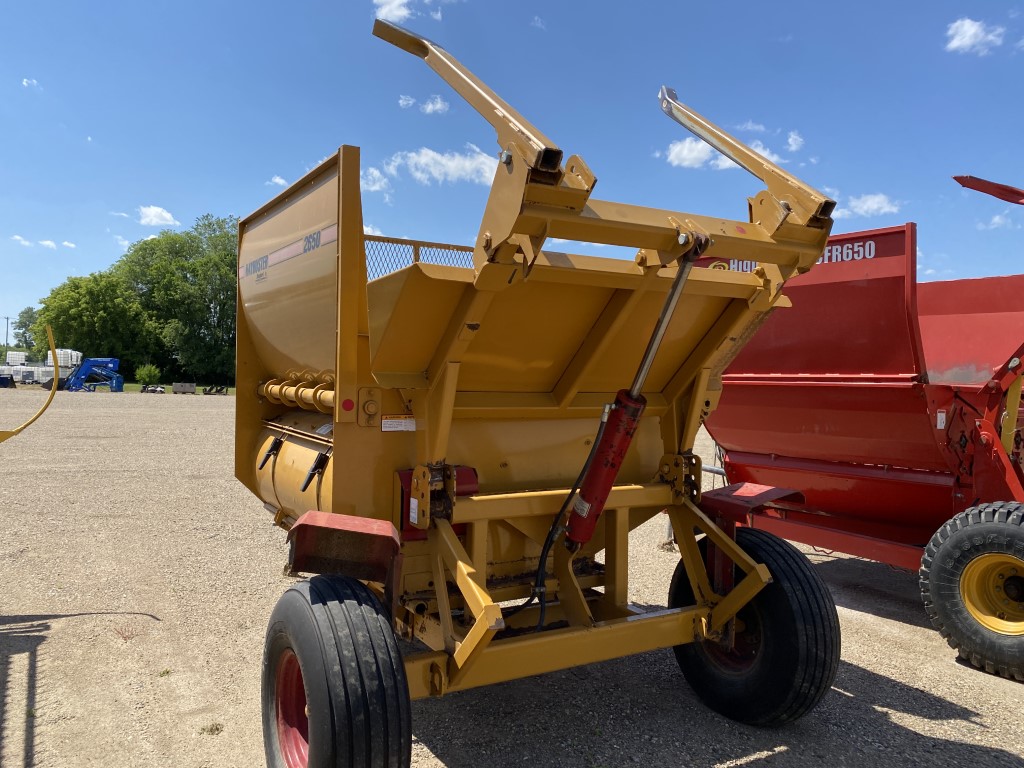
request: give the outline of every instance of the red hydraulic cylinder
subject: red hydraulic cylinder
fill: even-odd
[[[633,396],[628,389],[618,391],[590,466],[573,503],[566,534],[566,546],[573,552],[590,540],[636,430],[642,413],[646,405],[646,399],[641,395]]]

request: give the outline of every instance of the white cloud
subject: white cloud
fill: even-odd
[[[400,23],[406,20],[413,15],[413,11],[409,7],[411,0],[373,0],[376,7],[376,17],[383,20],[393,22]]]
[[[170,212],[158,206],[141,206],[137,209],[140,215],[139,223],[145,226],[172,226],[179,225]]]
[[[15,234],[10,239],[18,243],[23,246],[28,247],[32,247],[33,243],[19,235]]]
[[[390,182],[386,176],[378,169],[374,167],[369,167],[361,172],[360,185],[362,191],[371,192],[387,192],[390,188]]]
[[[698,168],[703,166],[711,157],[713,150],[710,146],[701,140],[693,137],[687,137],[681,140],[672,142],[667,149],[666,159],[669,164],[677,167]]]
[[[795,130],[789,132],[787,140],[787,148],[789,152],[794,153],[800,150],[804,144],[804,138]]]
[[[417,101],[413,97],[406,95],[400,95],[398,103],[401,109],[406,109],[412,106]]]
[[[308,172],[314,168],[321,165],[330,158],[334,156],[334,153],[332,153],[323,157],[318,161],[311,165],[307,165],[304,171]]]
[[[363,229],[365,235],[383,236],[383,232],[377,228],[371,225],[364,223]]]
[[[947,266],[950,262],[948,255],[943,253],[930,254],[926,257],[918,247],[916,255],[918,277],[938,278],[951,276],[955,271]]]
[[[444,101],[440,95],[434,94],[425,102],[420,107],[420,111],[426,114],[443,114],[447,112],[449,108],[448,102]]]
[[[92,143],[93,139],[91,136],[87,136],[86,139],[87,143]]]
[[[835,210],[832,217],[839,219],[857,217],[868,217],[895,213],[899,213],[899,203],[890,199],[887,195],[880,193],[875,193],[850,198],[846,207]]]
[[[34,87],[38,86],[38,81],[35,79],[23,78],[22,83],[23,87]]]
[[[288,182],[280,176],[275,174],[271,178],[271,179],[265,182],[265,185],[287,186]]]
[[[1009,216],[1009,211],[1007,210],[1001,213],[993,215],[991,219],[987,224],[979,222],[976,227],[980,230],[988,230],[1004,228],[1008,229],[1013,227],[1013,223]]]
[[[764,125],[748,119],[745,123],[737,126],[737,130],[753,132],[765,132],[766,129]]]
[[[949,25],[946,32],[948,41],[945,47],[946,51],[962,53],[975,53],[981,56],[987,55],[991,49],[1002,44],[1005,31],[1004,27],[992,26],[965,17],[957,20]]]
[[[466,144],[467,150],[464,154],[449,152],[442,154],[425,147],[415,151],[395,153],[385,165],[385,171],[392,175],[397,175],[398,170],[404,165],[413,179],[422,184],[468,181],[488,186],[492,180],[497,162],[496,158],[483,152],[476,145]]]
[[[37,241],[39,245],[47,249],[56,250],[57,246],[55,242],[51,240],[45,240],[41,241]]]
[[[398,169],[401,164],[401,159],[402,153],[398,153],[383,162],[382,165],[385,173],[386,173],[390,176],[397,176]]]
[[[575,242],[580,244],[580,245],[600,248],[607,247],[607,244],[601,243],[597,243],[586,241],[573,241],[560,238],[550,238],[547,242],[558,245],[562,245]]]
[[[442,21],[442,10],[439,6],[436,10],[430,12],[431,18],[437,21]]]
[[[759,140],[754,140],[749,144],[750,148],[772,162],[777,164],[786,162],[781,157],[772,151]]]
[[[126,251],[130,245],[129,241],[120,235],[114,235],[114,239],[124,252]]]
[[[148,236],[143,240],[148,240],[157,239],[157,235],[152,234]]]
[[[75,243],[71,242],[64,240],[66,241],[62,241],[61,245],[67,248],[74,249],[77,247]]]
[[[531,22],[530,21],[530,26],[546,31],[546,24],[543,19],[538,16],[534,16]]]
[[[110,211],[109,215],[126,218],[131,218],[129,214],[124,212]]]
[[[692,137],[688,137],[679,141],[671,142],[665,154],[666,159],[669,164],[677,167],[700,168],[707,164],[717,170],[724,170],[738,166],[733,161],[714,150],[711,146],[699,139]]]

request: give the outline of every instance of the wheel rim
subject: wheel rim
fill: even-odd
[[[705,641],[702,645],[704,651],[710,660],[724,673],[738,675],[746,674],[757,662],[761,655],[763,636],[760,619],[753,607],[747,606],[736,615],[734,641],[730,649],[715,641]]]
[[[307,768],[309,748],[307,700],[299,662],[294,652],[290,649],[286,649],[281,656],[277,670],[275,688],[277,734],[282,755],[286,768]]]
[[[968,611],[977,622],[987,629],[1000,634],[1016,636],[1024,635],[1024,561],[1010,555],[999,553],[986,553],[970,561],[964,569],[960,582],[961,597]]]

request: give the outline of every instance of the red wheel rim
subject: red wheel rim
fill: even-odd
[[[281,656],[277,669],[275,695],[278,740],[285,765],[289,768],[307,768],[309,750],[307,702],[301,671],[297,657],[291,649],[286,649]]]
[[[743,621],[742,629],[736,630],[733,646],[728,649],[713,641],[705,641],[703,646],[708,656],[723,672],[742,675],[748,672],[757,662],[762,653],[763,639],[760,617],[752,607],[748,605],[737,614],[737,621]]]

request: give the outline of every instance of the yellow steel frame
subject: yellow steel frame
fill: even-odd
[[[1024,384],[1024,375],[1019,375],[1010,385],[1007,390],[1006,401],[1007,406],[1004,412],[1001,427],[1001,442],[1005,451],[1009,454],[1013,452],[1015,431],[1022,400],[1022,384]]]
[[[502,418],[600,407],[609,397],[581,393],[581,384],[615,335],[652,289],[664,290],[664,272],[673,270],[685,243],[696,237],[712,238],[718,255],[735,250],[762,263],[744,301],[733,301],[660,392],[647,393],[653,411],[660,412],[665,453],[659,485],[614,489],[602,522],[602,534],[575,556],[559,545],[554,548],[552,572],[558,615],[569,626],[520,637],[494,639],[505,628],[501,611],[485,590],[489,525],[502,523],[540,545],[557,505],[569,490],[457,498],[452,489],[440,494],[451,509],[450,518],[427,521],[439,630],[420,634],[440,639],[444,647],[406,660],[414,698],[691,641],[722,639],[727,623],[771,578],[765,566],[754,562],[698,509],[700,465],[690,452],[700,423],[717,401],[719,374],[772,308],[782,302],[780,290],[786,278],[811,267],[827,239],[831,202],[675,101],[675,93],[662,89],[662,109],[766,182],[768,188],[750,201],[751,228],[727,221],[593,200],[591,194],[596,178],[583,161],[575,155],[562,166],[560,149],[439,46],[378,20],[375,34],[422,58],[495,127],[503,152],[474,250],[475,287],[456,309],[425,374],[427,382],[412,394],[413,411],[425,424],[418,434],[413,494],[420,510],[430,510],[430,468],[444,465],[454,418]],[[614,278],[605,268],[591,272],[583,261],[561,271],[541,248],[547,236],[638,247],[633,290],[616,293],[549,394],[460,392],[461,359],[499,293],[520,280],[581,282]],[[696,606],[639,617],[628,608],[628,531],[661,507],[668,510],[696,601]],[[704,533],[745,574],[726,596],[714,593],[693,532]],[[594,555],[601,547],[607,551],[603,594],[585,590],[573,567],[576,557]],[[466,631],[461,635],[452,621],[448,573],[464,608]],[[467,553],[451,526],[469,522]]]
[[[551,514],[545,503],[558,498],[559,492],[552,492],[470,497],[459,502],[451,520],[436,520],[429,532],[439,631],[414,633],[421,639],[433,637],[440,647],[405,658],[413,698],[430,696],[690,642],[722,640],[727,622],[772,579],[765,565],[756,563],[691,502],[673,503],[671,487],[667,483],[615,488],[603,520],[607,567],[603,594],[584,590],[573,574],[570,555],[561,547],[555,550],[555,577],[551,582],[558,601],[551,609],[554,622],[569,626],[495,640],[496,633],[506,628],[500,609],[480,582],[480,572],[451,527],[460,523],[511,522],[516,525],[531,514],[546,523]],[[637,519],[647,519],[653,510],[664,508],[669,512],[696,601],[694,606],[647,613],[636,612],[627,605],[628,539],[630,512],[638,512]],[[712,587],[693,532],[702,532],[735,563],[745,576],[726,594],[717,594]],[[449,581],[466,609],[468,631],[460,634],[453,621]],[[515,624],[523,629],[536,622],[536,612],[527,610]],[[533,536],[543,536],[542,531],[533,528]]]
[[[272,316],[246,316],[245,290],[257,290],[239,273],[237,475],[289,526],[311,503],[295,490],[323,439],[333,444],[314,502],[333,512],[388,519],[398,528],[407,527],[406,509],[416,504],[420,540],[408,536],[396,565],[394,620],[399,633],[430,648],[405,658],[411,693],[418,698],[689,642],[730,642],[729,621],[772,577],[699,510],[701,466],[691,451],[697,430],[720,396],[721,372],[774,308],[787,305],[781,290],[787,278],[811,268],[828,240],[833,202],[739,143],[662,91],[661,108],[763,181],[768,188],[748,200],[749,221],[735,221],[593,199],[596,176],[577,155],[562,162],[562,150],[441,48],[396,26],[377,21],[375,34],[422,58],[492,124],[502,152],[473,251],[473,270],[418,263],[367,284],[357,148],[347,147],[240,224],[240,253],[245,253],[248,231],[262,229],[249,260],[290,239],[306,193],[330,180],[337,200],[337,251],[289,261],[290,281],[280,292],[301,297]],[[607,367],[624,368],[624,336],[643,348],[651,307],[662,305],[686,247],[699,237],[718,257],[760,261],[754,274],[692,269],[677,311],[684,317],[667,334],[659,371],[642,391],[647,403],[640,430],[591,541],[572,554],[556,540],[549,565],[545,627],[536,605],[503,614],[501,602],[528,598],[547,531],[568,493],[566,445],[575,450],[624,381],[610,385]],[[671,519],[696,604],[642,615],[628,603],[628,532],[665,509]],[[272,344],[260,323],[288,324],[287,307],[301,307],[302,270],[321,270],[332,258],[336,283],[335,323],[301,330],[330,340],[335,371],[278,371],[257,352]],[[590,325],[551,329],[560,333],[541,358],[540,342],[516,335],[518,321],[546,316],[553,296]],[[637,247],[635,263],[545,251],[548,237]],[[700,555],[697,534],[705,535],[743,574],[726,594],[716,593]],[[415,420],[415,434],[385,436],[373,416],[380,409]],[[480,467],[480,493],[460,496],[453,464]],[[287,445],[288,458],[270,454],[275,436],[318,434],[319,438]],[[265,311],[273,273],[267,273],[254,305]],[[408,500],[395,473],[413,468]],[[287,350],[272,348],[268,357],[291,360]],[[490,373],[509,370],[509,384]]]

